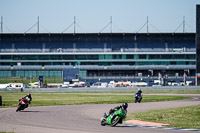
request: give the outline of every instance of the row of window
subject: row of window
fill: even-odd
[[[119,59],[117,60],[132,59],[167,59],[165,60],[171,59],[175,59],[173,60],[180,59],[195,59],[195,54],[186,54],[188,55],[182,54],[146,54],[148,55],[140,54],[120,54],[116,55],[108,54],[105,54],[101,55],[0,55],[0,60],[112,60]]]
[[[188,74],[188,71],[180,70],[163,70],[165,71],[157,70],[153,70],[153,72],[148,70],[119,70],[121,71],[115,70],[88,70],[87,72],[87,76],[90,77],[102,76],[102,77],[121,76],[128,76],[126,77],[131,76],[136,77],[142,74],[142,76],[158,76],[160,72],[162,75],[163,76],[167,76],[165,75],[170,76],[176,77],[180,76],[183,77],[185,73],[188,77],[190,76],[194,76],[195,74],[195,70],[190,70]],[[83,75],[82,77],[84,77]]]
[[[162,71],[158,70],[154,70],[153,75],[152,74],[150,71],[146,70],[134,70],[136,71],[130,70],[123,70],[119,71],[115,70],[111,71],[113,70],[90,70],[88,71],[80,71],[79,73],[79,77],[83,77],[104,76],[138,76],[138,73],[142,73],[143,76],[149,76],[147,75],[156,76]],[[42,76],[48,78],[62,78],[62,71],[0,71],[0,78],[21,77],[19,78],[32,78]],[[180,75],[178,76],[183,76],[185,72],[186,71],[178,70],[168,70],[164,72],[161,73],[168,75],[169,76],[175,76],[177,72]],[[194,76],[195,74],[195,70],[190,70],[190,74],[187,73],[188,76]]]
[[[195,65],[195,61],[149,61],[133,62],[82,62],[76,61],[78,62],[22,62],[21,65],[40,65],[44,66],[47,65],[66,65],[71,66],[88,65],[95,65],[104,66],[121,65]],[[9,66],[17,65],[17,63],[9,62],[0,62],[0,65],[11,65]]]
[[[190,48],[195,48],[195,41],[183,41],[185,42],[177,41],[167,41],[169,42],[163,41],[153,41],[149,40],[137,41],[126,40],[128,41],[123,40],[119,40],[107,41],[103,40],[87,41],[88,40],[82,41],[76,41],[70,40],[72,41],[63,41],[39,42],[31,42],[27,41],[21,42],[1,42],[0,40],[0,48],[5,49],[3,48],[12,49],[25,49],[34,48],[38,49],[47,48],[47,49],[52,48],[175,48],[179,47],[179,48],[183,47]]]
[[[42,76],[51,78],[52,77],[62,77],[62,71],[0,71],[0,78],[13,77],[22,77],[20,78],[29,77],[37,77]]]

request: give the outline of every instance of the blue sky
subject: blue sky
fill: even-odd
[[[148,15],[149,21],[149,32],[182,32],[183,30],[182,26],[178,29],[179,25],[183,22],[183,16],[185,16],[185,32],[195,32],[196,15],[196,4],[200,4],[200,0],[0,0],[0,16],[3,16],[3,31],[6,33],[12,32],[15,33],[23,33],[33,26],[37,21],[37,17],[40,16],[40,33],[44,32],[59,33],[63,32],[68,26],[73,23],[74,16],[76,16],[76,21],[78,25],[76,25],[76,32],[91,33],[98,33],[108,24],[110,20],[110,16],[112,16],[112,32],[147,32],[147,28],[146,26],[139,31],[139,30],[145,23]],[[33,27],[28,33],[33,33],[37,31],[37,27]],[[73,26],[66,31],[66,33],[73,33]],[[110,26],[101,32],[110,32]]]

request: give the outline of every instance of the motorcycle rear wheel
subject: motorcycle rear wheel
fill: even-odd
[[[101,122],[101,126],[105,126],[106,124],[106,120],[104,118]]]
[[[116,120],[115,117],[117,116],[114,116],[111,121],[111,127],[112,127],[116,126],[119,122],[120,121],[120,117],[119,116]]]
[[[16,112],[20,111],[21,109],[21,105],[18,105]]]

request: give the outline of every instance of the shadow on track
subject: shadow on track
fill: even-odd
[[[114,126],[117,128],[123,128],[127,127],[125,128],[130,127],[139,127],[136,125],[132,126],[134,125],[129,126],[125,125],[120,125],[122,126]]]
[[[31,112],[35,113],[44,112],[49,112],[47,111],[18,111],[21,112],[30,113]]]
[[[114,127],[109,126],[111,125],[106,125],[106,127],[117,128],[121,128],[134,127],[138,127],[138,125],[127,125],[121,124],[123,125],[118,125]]]

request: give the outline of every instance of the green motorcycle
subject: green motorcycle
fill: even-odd
[[[122,119],[123,121],[126,117],[127,112],[124,108],[120,108],[120,109],[111,114],[107,117],[104,116],[101,120],[101,125],[103,126],[107,125],[111,125],[111,127],[113,127],[117,125],[118,123],[121,124],[122,124]]]

